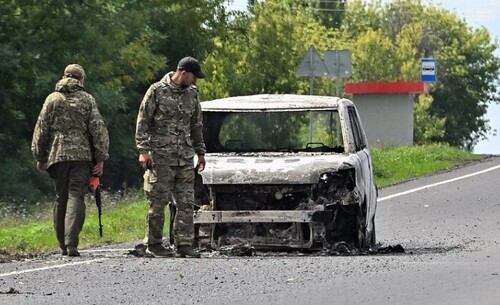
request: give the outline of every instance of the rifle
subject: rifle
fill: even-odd
[[[100,237],[104,236],[103,235],[103,227],[101,218],[102,214],[102,206],[100,190],[100,180],[98,176],[92,176],[89,181],[89,185],[90,189],[93,194],[96,201],[96,204],[98,213],[99,231]]]
[[[102,214],[102,204],[100,190],[100,180],[99,176],[92,176],[89,181],[89,187],[94,196],[96,203],[98,213],[99,233],[100,237],[104,236],[103,235],[103,227],[101,218]],[[96,166],[97,162],[95,158],[95,149],[93,140],[92,136],[90,132],[89,133],[88,131],[90,148],[92,156],[92,164]]]

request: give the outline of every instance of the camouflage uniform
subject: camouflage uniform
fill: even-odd
[[[162,242],[164,224],[165,206],[170,201],[174,201],[177,206],[177,213],[174,224],[175,243],[177,247],[182,246],[192,245],[194,232],[193,223],[194,183],[195,176],[193,158],[195,154],[200,155],[204,154],[206,150],[202,134],[202,128],[201,109],[196,86],[178,86],[170,80],[174,72],[170,72],[148,89],[140,106],[137,120],[136,143],[140,154],[150,153],[154,163],[154,169],[145,171],[144,178],[144,189],[147,196],[149,207],[146,223],[146,231],[145,242],[150,245]]]
[[[108,157],[108,150],[109,144],[108,133],[97,107],[95,100],[89,93],[85,92],[82,84],[75,78],[65,76],[56,84],[55,91],[47,97],[38,118],[33,135],[32,146],[33,157],[38,161],[46,163],[48,174],[55,180],[56,194],[56,202],[54,206],[54,226],[59,244],[62,250],[68,247],[77,247],[79,242],[79,235],[85,219],[85,208],[84,197],[88,189],[88,181],[91,175],[90,166],[92,159],[92,152],[89,141],[90,136],[93,140],[95,161],[105,161]]]

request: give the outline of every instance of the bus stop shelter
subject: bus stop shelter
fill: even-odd
[[[414,101],[416,94],[429,93],[428,83],[419,81],[413,82],[371,82],[349,83],[345,84],[344,92],[353,95],[352,99],[358,110],[361,117],[370,146],[377,146],[381,147],[413,145],[414,109]]]

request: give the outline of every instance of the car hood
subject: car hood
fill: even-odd
[[[205,170],[201,173],[204,184],[312,184],[318,182],[321,174],[331,172],[352,168],[358,163],[355,155],[335,154],[312,154],[292,154],[288,155],[256,154],[246,155],[208,154],[205,156],[206,164]]]

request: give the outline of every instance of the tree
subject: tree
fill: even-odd
[[[347,0],[292,0],[290,6],[293,8],[304,10],[306,12],[321,24],[327,28],[338,28],[341,26],[346,6],[347,6]]]
[[[429,144],[438,142],[444,136],[445,132],[445,124],[446,118],[440,118],[433,116],[429,116],[429,109],[433,102],[432,96],[423,94],[422,94],[417,97],[414,109],[415,124],[414,125],[414,142],[421,144]]]
[[[265,93],[308,93],[308,80],[295,77],[296,70],[310,46],[315,46],[320,52],[328,49],[329,41],[323,38],[330,36],[332,31],[325,28],[302,10],[291,8],[287,1],[269,0],[254,6],[254,16],[245,15],[235,20],[224,35],[215,39],[213,52],[205,59],[205,66],[209,76],[200,88],[204,99],[210,99],[231,96]],[[331,81],[324,79],[316,79],[319,91],[329,87],[323,84]]]
[[[35,121],[45,98],[52,91],[66,64],[78,62],[87,70],[86,89],[95,96],[110,133],[110,156],[102,182],[104,186],[116,189],[140,183],[141,177],[134,140],[136,113],[143,95],[149,85],[170,69],[174,69],[178,60],[186,54],[202,57],[210,49],[213,32],[222,30],[226,17],[222,0],[158,1],[91,0],[71,2],[59,0],[40,1],[20,1],[13,0],[2,2],[0,18],[0,54],[9,59],[0,62],[1,73],[0,78],[0,138],[2,142],[0,149],[0,164],[10,175],[0,177],[0,198],[6,198],[16,193],[19,199],[35,202],[42,194],[52,191],[50,179],[36,173],[29,146]]]
[[[390,81],[394,79],[394,75],[400,74],[399,66],[396,57],[397,49],[387,36],[380,29],[376,31],[369,29],[361,35],[352,43],[354,51],[352,60],[354,63],[353,78],[359,81]]]
[[[14,50],[22,48],[24,54],[12,51],[11,58],[15,66],[8,69],[11,74],[1,81],[3,105],[9,108],[5,119],[16,122],[2,124],[1,134],[7,138],[4,154],[15,154],[16,161],[29,166],[29,181],[38,181],[40,176],[35,172],[29,147],[32,131],[38,114],[45,98],[53,89],[56,81],[61,77],[64,67],[70,63],[77,62],[83,65],[87,72],[86,87],[96,98],[104,118],[112,135],[111,156],[124,156],[119,143],[127,141],[124,133],[133,126],[127,89],[151,79],[164,60],[161,56],[152,54],[149,48],[149,41],[156,33],[132,26],[133,21],[143,24],[134,11],[119,3],[115,5],[102,1],[89,1],[70,3],[54,0],[41,3],[12,1],[2,8],[9,12],[1,22],[8,25],[15,21],[16,25],[10,33],[5,33],[0,44],[7,47],[12,46]],[[13,171],[12,185],[36,190],[43,186],[26,183],[26,171]],[[114,173],[124,172],[117,169],[128,163],[116,164],[116,158],[111,158],[106,174],[112,179]],[[22,193],[26,196],[32,194],[32,200],[38,196],[36,191]],[[123,31],[126,24],[130,25],[131,31]],[[12,191],[12,187],[2,188],[7,191]],[[112,180],[104,178],[111,185]]]
[[[379,2],[373,2],[367,6],[362,1],[352,0],[349,4],[345,17],[342,36],[354,43],[352,47],[355,59],[353,63],[353,70],[368,66],[373,74],[355,74],[354,80],[418,80],[418,63],[421,58],[430,57],[436,58],[438,63],[438,81],[431,89],[431,95],[434,101],[427,109],[429,115],[439,121],[428,122],[430,130],[444,118],[444,132],[439,136],[435,134],[434,141],[447,143],[453,146],[471,150],[478,141],[486,136],[489,127],[484,118],[488,103],[499,102],[498,88],[495,84],[500,70],[500,59],[493,53],[498,46],[485,29],[473,29],[454,14],[432,5],[424,6],[421,1],[397,0],[383,5]],[[379,38],[363,39],[370,31],[376,31]],[[416,118],[416,125],[427,123]],[[380,71],[389,69],[388,73],[380,76]],[[376,50],[378,46],[382,52],[369,52],[369,50]],[[392,50],[388,45],[388,41],[395,46]],[[364,53],[370,53],[369,56],[359,56]],[[368,46],[366,41],[373,41]],[[383,67],[384,58],[387,58]]]

